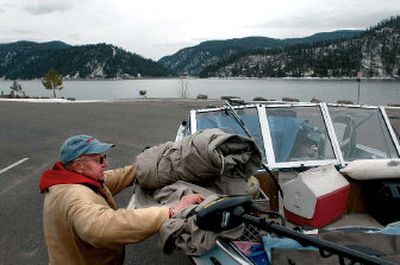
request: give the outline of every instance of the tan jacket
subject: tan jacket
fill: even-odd
[[[43,212],[43,223],[49,258],[49,264],[88,264],[92,265],[99,264],[122,264],[124,259],[124,245],[141,241],[147,238],[158,231],[163,222],[168,219],[169,213],[168,208],[155,207],[142,209],[123,209],[113,210],[103,197],[88,187],[80,184],[62,184],[50,187],[49,191],[45,193]],[[113,195],[119,192],[132,183],[135,176],[135,166],[129,166],[121,169],[106,171],[105,176],[105,182]]]

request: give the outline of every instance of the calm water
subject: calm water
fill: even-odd
[[[186,87],[186,98],[196,98],[198,94],[205,94],[210,99],[218,99],[222,96],[237,96],[249,101],[258,96],[271,99],[280,100],[284,97],[296,98],[302,101],[309,101],[314,97],[330,102],[346,99],[357,103],[358,85],[357,81],[351,80],[325,80],[257,79],[242,79],[238,80],[224,79],[144,79],[142,80],[84,81],[64,81],[64,87],[61,91],[57,91],[57,96],[73,97],[79,100],[102,99],[123,99],[140,98],[139,90],[147,90],[147,97],[168,98],[182,98],[182,88]],[[360,104],[383,105],[393,103],[400,103],[400,81],[382,80],[362,80],[360,84]],[[52,91],[44,89],[40,81],[20,81],[21,85],[29,96],[43,96],[52,97]],[[0,81],[0,90],[6,94],[10,92],[11,81]]]

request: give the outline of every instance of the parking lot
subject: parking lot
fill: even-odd
[[[83,133],[93,135],[102,141],[114,143],[118,145],[109,152],[109,158],[110,168],[114,168],[132,163],[137,155],[146,147],[163,143],[169,140],[174,140],[177,129],[181,121],[187,118],[190,110],[197,107],[205,107],[211,103],[207,101],[171,101],[145,100],[147,101],[127,101],[92,103],[72,103],[64,104],[56,103],[0,102],[0,180],[2,184],[0,188],[0,218],[2,222],[2,227],[0,231],[0,264],[44,264],[48,262],[42,227],[42,209],[43,197],[39,192],[38,183],[43,171],[50,168],[59,158],[58,153],[60,145],[70,135]],[[178,252],[168,255],[163,254],[156,235],[148,240],[139,244],[131,245],[126,248],[126,264],[193,264],[189,258]],[[115,197],[119,207],[126,207],[132,194],[132,188],[129,188]]]

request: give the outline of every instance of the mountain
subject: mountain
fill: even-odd
[[[55,41],[43,43],[38,43],[26,41],[20,41],[14,43],[4,44],[0,44],[0,78],[11,79],[31,79],[40,78],[44,76],[50,68],[53,68],[67,78],[127,78],[140,76],[147,77],[166,77],[174,73],[158,63],[109,44],[97,44],[77,46],[72,46],[59,41]]]
[[[319,42],[310,44],[303,43],[285,47],[250,51],[234,55],[225,60],[219,61],[212,65],[207,66],[200,74],[201,77],[323,77],[356,77],[360,74],[366,77],[391,78],[400,76],[400,16],[396,16],[382,21],[364,32],[349,39],[342,39]]]
[[[301,38],[290,38],[282,40],[287,43],[287,44],[283,46],[286,46],[298,44],[308,44],[319,43],[324,42],[341,40],[350,39],[360,34],[365,31],[359,30],[337,30],[339,31],[327,32],[323,32],[317,33],[307,37]]]
[[[196,46],[185,48],[172,55],[163,57],[158,62],[171,70],[180,74],[187,74],[197,76],[202,70],[208,66],[227,59],[233,55],[255,50],[259,50],[286,47],[297,44],[311,44],[317,42],[328,41],[342,39],[349,39],[363,32],[358,30],[342,30],[333,32],[319,33],[303,38],[277,39],[265,37],[251,37],[231,39],[227,40],[209,41],[203,42]]]

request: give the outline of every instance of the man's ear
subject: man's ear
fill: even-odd
[[[80,174],[82,174],[84,170],[84,165],[81,161],[77,161],[73,163],[72,166],[72,170]]]

